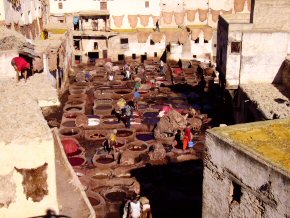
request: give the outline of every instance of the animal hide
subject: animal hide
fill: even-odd
[[[199,20],[202,22],[206,20],[207,18],[208,13],[208,9],[198,9],[199,15]]]
[[[183,12],[176,12],[174,13],[175,23],[179,26],[183,25],[184,21],[184,19],[185,13]]]
[[[1,186],[0,193],[0,208],[4,207],[8,208],[10,204],[14,202],[16,198],[16,185],[13,180],[13,169],[9,174],[1,176],[0,177],[0,188]]]
[[[120,16],[112,16],[114,21],[115,26],[119,28],[122,26],[124,15]]]
[[[186,11],[187,15],[187,20],[190,22],[194,22],[197,10],[188,10]]]
[[[23,184],[24,192],[25,193],[27,200],[30,196],[33,202],[40,202],[44,197],[44,196],[48,194],[47,173],[48,172],[46,172],[48,164],[46,163],[41,166],[37,168],[31,169],[17,169],[15,166],[16,171],[22,175],[23,177],[22,186]]]
[[[128,20],[130,24],[131,28],[136,28],[138,20],[138,19],[137,15],[128,15]]]
[[[166,24],[171,24],[172,22],[172,20],[173,12],[162,12],[163,22]]]

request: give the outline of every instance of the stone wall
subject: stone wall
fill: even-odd
[[[236,147],[230,145],[226,139],[215,134],[211,129],[206,135],[206,145],[208,150],[204,165],[203,196],[203,216],[208,218],[223,217],[285,217],[289,216],[290,184],[290,179],[281,173],[249,156]]]
[[[269,29],[279,31],[288,31],[289,33],[290,27],[290,1],[288,0],[281,0],[277,1],[269,0],[255,0],[254,19],[253,18],[254,28],[257,29]]]
[[[256,82],[257,83],[272,83],[274,80],[278,72],[282,62],[284,61],[287,55],[288,43],[288,33],[278,32],[274,32],[270,33],[266,32],[245,32],[242,37],[241,60],[240,79],[240,83],[243,84]]]

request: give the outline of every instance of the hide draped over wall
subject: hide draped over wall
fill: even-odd
[[[178,37],[178,41],[183,44],[186,43],[187,39],[188,40],[189,33],[188,32],[184,30],[185,31],[180,32]]]
[[[165,31],[166,41],[167,42],[176,42],[178,41],[178,37],[179,33],[175,31],[167,31],[166,33]]]
[[[211,9],[212,19],[213,22],[217,22],[218,20],[219,14],[220,16],[220,10],[215,10]]]
[[[139,32],[138,31],[137,36],[138,43],[146,43],[149,35],[151,33],[147,32]]]
[[[156,22],[161,18],[158,16],[152,16],[154,24],[156,24]]]
[[[208,9],[198,9],[199,15],[199,20],[202,22],[206,20],[207,18],[208,13]]]
[[[188,10],[186,11],[187,15],[187,20],[190,22],[194,22],[197,10]]]
[[[140,20],[141,24],[141,25],[145,27],[148,26],[149,20],[149,19],[151,15],[139,15]]]
[[[131,27],[132,28],[136,28],[137,27],[138,19],[137,15],[128,15],[128,21]]]
[[[112,18],[113,16],[114,23],[116,27],[121,27],[123,23],[123,21],[124,15],[118,16],[114,16],[113,14]]]
[[[234,6],[235,12],[240,12],[244,10],[244,5],[246,0],[234,0]]]
[[[185,13],[183,12],[174,12],[175,22],[176,24],[180,26],[183,25],[184,21],[184,19]]]
[[[172,22],[172,20],[173,12],[162,12],[163,22],[166,24],[171,24]]]
[[[160,43],[163,37],[163,33],[159,32],[154,32],[151,34],[151,38],[154,42],[155,43]]]
[[[201,29],[192,29],[191,38],[192,40],[196,40],[198,38],[201,31]]]
[[[205,27],[207,28],[203,28],[204,35],[204,39],[207,40],[213,39],[212,38],[213,34],[213,30],[212,27]]]

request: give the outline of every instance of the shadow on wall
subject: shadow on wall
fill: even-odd
[[[192,161],[188,161],[180,163],[173,163],[165,165],[153,165],[147,164],[145,167],[131,171],[131,173],[137,180],[140,184],[141,188],[141,196],[145,196],[149,199],[153,217],[182,218],[200,218],[202,214],[202,192],[203,170],[203,164],[201,160],[196,160]]]
[[[31,218],[69,218],[68,216],[62,215],[56,215],[54,211],[49,209],[46,211],[46,214],[42,216],[30,217]]]
[[[279,69],[272,83],[275,84],[281,84],[286,85],[289,89],[290,87],[290,60],[284,60]]]

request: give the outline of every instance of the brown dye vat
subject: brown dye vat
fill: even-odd
[[[119,137],[127,137],[133,134],[132,133],[131,131],[123,130],[117,130],[117,132],[116,136]]]
[[[81,154],[82,152],[82,150],[81,149],[77,149],[77,151],[67,154],[67,157],[70,157]]]
[[[65,109],[67,112],[71,112],[80,111],[83,109],[81,107],[77,107],[71,106],[73,107],[68,107]]]
[[[161,110],[163,107],[163,105],[159,105],[155,104],[156,105],[151,105],[152,110],[153,109],[156,109]],[[144,116],[144,115],[143,114],[143,116]]]
[[[76,95],[83,94],[84,94],[85,91],[83,89],[79,90],[74,90],[76,89],[72,90],[72,94]]]
[[[108,164],[114,162],[114,159],[109,157],[101,157],[95,160],[97,163],[105,164]]]
[[[146,109],[150,106],[143,104],[139,104],[138,107],[138,109]]]
[[[143,115],[143,117],[157,117],[159,113],[160,112],[145,112]]]
[[[138,140],[145,141],[149,141],[154,139],[154,134],[152,133],[140,133],[142,134],[137,134],[136,137]]]
[[[147,146],[145,145],[131,145],[131,147],[130,145],[128,149],[132,151],[143,151],[147,149]]]
[[[122,95],[132,93],[129,91],[115,91],[116,94],[118,94]]]
[[[89,200],[92,206],[96,206],[100,204],[100,201],[97,199],[92,197],[88,197]]]
[[[96,175],[91,178],[93,179],[105,179],[109,178],[109,175]]]
[[[83,104],[84,102],[85,101],[73,100],[69,100],[71,101],[67,101],[66,104],[75,105]]]
[[[94,109],[99,110],[108,110],[112,108],[112,106],[110,105],[99,105],[94,107],[96,108]]]
[[[116,124],[120,123],[116,120],[118,119],[107,119],[109,120],[105,120],[104,119],[103,124],[113,124],[111,125]]]
[[[67,121],[63,123],[60,125],[67,127],[76,127],[75,121]]]
[[[96,88],[101,90],[104,89],[112,89],[112,87],[110,86],[100,86],[98,87]]]
[[[88,137],[91,139],[98,139],[106,137],[105,136],[99,133],[96,133],[92,134]]]
[[[111,192],[106,194],[105,196],[110,202],[114,203],[119,202],[123,202],[123,201],[126,197],[126,193],[122,191],[114,191],[116,192]]]
[[[62,130],[61,131],[61,135],[68,136],[74,136],[78,134],[79,134],[79,130],[71,129],[64,129]]]
[[[80,114],[74,113],[64,113],[64,117],[70,119],[74,119]]]
[[[81,157],[69,157],[68,160],[72,166],[81,166],[85,161],[85,159]]]

